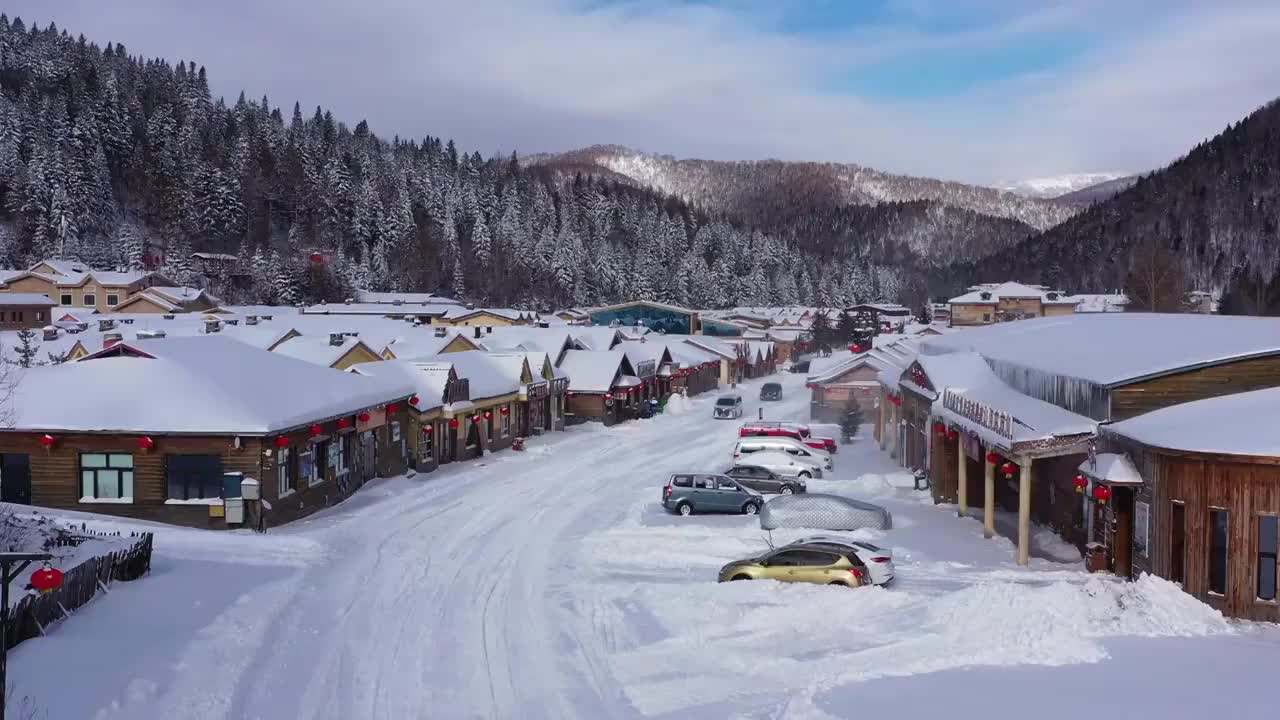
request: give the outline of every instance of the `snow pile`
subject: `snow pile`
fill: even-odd
[[[664,413],[674,415],[682,415],[688,412],[692,409],[692,402],[685,396],[680,393],[674,393],[670,395],[664,408]]]

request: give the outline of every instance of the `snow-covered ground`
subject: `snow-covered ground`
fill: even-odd
[[[1068,687],[1106,704],[1108,715],[1141,710],[1141,716],[1189,717],[1230,704],[1231,715],[1267,715],[1273,708],[1265,693],[1280,646],[1280,629],[1231,623],[1161,580],[1128,583],[1084,574],[1081,563],[1035,558],[1030,568],[1017,568],[1007,539],[983,540],[980,521],[933,504],[865,438],[840,448],[833,480],[810,482],[811,490],[846,493],[882,504],[894,513],[894,530],[856,535],[894,548],[898,576],[892,588],[841,589],[768,583],[714,583],[718,566],[767,547],[754,516],[670,516],[657,504],[665,474],[678,469],[717,468],[727,463],[737,423],[712,420],[710,393],[682,413],[607,428],[591,425],[534,439],[526,452],[506,452],[425,475],[372,483],[342,505],[264,536],[158,528],[152,576],[121,584],[42,638],[24,643],[9,658],[14,694],[33,696],[50,718],[157,720],[551,718],[825,718],[923,715],[944,706],[961,717],[1078,717],[1077,703],[1056,701]],[[804,377],[786,374],[786,400],[764,405],[767,419],[805,419]],[[755,416],[757,382],[743,388],[750,418]],[[1204,669],[1219,666],[1232,672],[1213,675],[1211,693]],[[99,528],[136,526],[122,521],[100,521]],[[775,543],[796,536],[777,531]]]

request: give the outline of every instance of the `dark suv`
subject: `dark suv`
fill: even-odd
[[[766,468],[746,464],[731,466],[724,474],[732,478],[742,485],[762,493],[794,494],[807,492],[807,487],[805,481],[799,478],[790,478],[782,476]]]
[[[765,401],[778,401],[782,399],[782,384],[775,382],[769,382],[762,385],[760,392],[760,400]]]

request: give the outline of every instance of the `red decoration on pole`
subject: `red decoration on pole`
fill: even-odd
[[[46,434],[41,436],[39,440],[40,444],[45,447],[48,448],[52,447],[56,442],[55,438],[48,434]]]
[[[958,432],[953,429],[949,429],[946,434],[947,440],[956,440],[958,437]]]
[[[387,406],[387,412],[390,414],[394,414],[398,412],[399,408],[398,404],[393,403]]]
[[[311,425],[310,432],[312,436],[318,436],[322,434],[323,430],[322,426],[319,424]]]
[[[492,415],[491,411],[486,410],[484,413],[484,419],[488,420],[492,419]]]
[[[141,450],[147,451],[151,450],[156,446],[154,441],[150,436],[146,436],[139,438],[138,445]]]
[[[450,428],[456,428],[459,426],[459,422],[456,418],[454,419],[450,419],[449,424]]]
[[[993,452],[991,452],[986,455],[986,461],[994,465],[1000,462],[1001,456]]]
[[[32,573],[30,581],[32,587],[41,593],[46,594],[62,586],[64,577],[63,573],[58,569],[46,566]]]
[[[480,423],[480,419],[481,419],[479,415],[474,415],[471,417],[471,421],[476,424]]]
[[[359,422],[366,423],[370,420],[371,415],[367,412],[361,412],[358,416]]]
[[[613,394],[611,393],[607,393],[603,396],[605,400],[609,400],[613,399]]]
[[[350,426],[350,420],[344,417],[337,420],[337,427],[340,429],[344,429]]]
[[[1011,461],[1005,462],[1002,466],[1002,471],[1004,475],[1008,478],[1012,477],[1017,469],[1017,465]]]
[[[410,397],[408,401],[410,405],[415,406],[415,407],[419,404],[420,400],[419,400],[418,396],[415,395]]]
[[[1083,474],[1077,474],[1073,480],[1073,484],[1074,488],[1077,493],[1083,493],[1088,485],[1088,480]]]
[[[1112,496],[1112,491],[1110,486],[1100,484],[1094,487],[1093,494],[1099,504],[1105,504]]]
[[[946,432],[946,428],[944,424],[940,422],[936,422],[933,427],[936,434],[943,436]]]
[[[289,446],[289,439],[285,436],[278,436],[274,441],[274,445],[278,448],[285,448]]]
[[[432,435],[434,429],[432,425],[427,425],[423,427],[423,432],[428,435]]]
[[[510,409],[507,407],[502,407],[500,413],[505,416],[510,414]]]

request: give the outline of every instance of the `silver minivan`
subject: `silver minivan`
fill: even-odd
[[[738,439],[733,451],[733,462],[745,461],[753,453],[764,451],[784,452],[797,457],[802,458],[827,470],[833,470],[833,459],[829,453],[807,446],[802,443],[791,438],[783,437],[750,437]]]
[[[718,398],[714,407],[713,416],[718,419],[734,419],[741,418],[743,414],[743,401],[741,395],[723,395]]]

